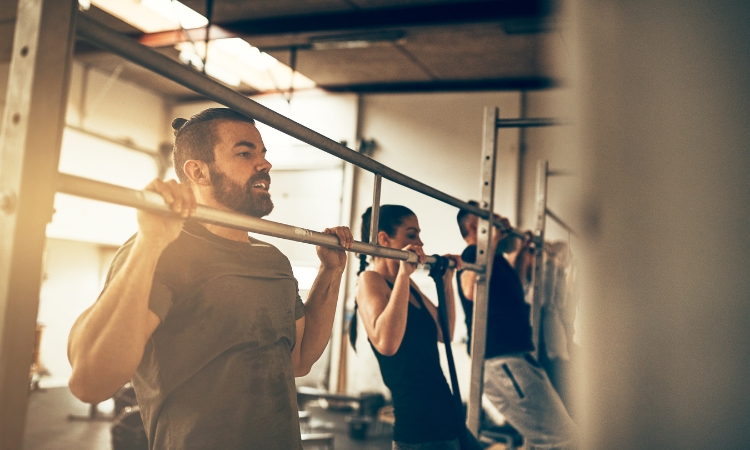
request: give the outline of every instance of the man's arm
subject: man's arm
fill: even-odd
[[[146,343],[160,322],[159,316],[147,308],[157,262],[164,248],[179,235],[183,220],[195,211],[196,203],[191,190],[174,182],[155,180],[145,189],[160,193],[175,212],[183,218],[168,217],[139,211],[139,231],[132,248],[120,270],[112,279],[98,300],[77,319],[70,333],[68,343],[68,355],[73,371],[69,384],[71,392],[82,401],[89,403],[97,403],[109,398],[132,377],[140,363]]]
[[[321,247],[317,247],[318,256],[322,262],[317,276],[310,290],[305,306],[305,315],[296,321],[296,344],[292,353],[292,362],[295,376],[304,376],[309,372],[313,364],[319,359],[326,347],[330,338],[342,276],[346,263],[346,252]],[[341,244],[345,248],[349,248],[353,240],[351,233],[347,227],[336,227],[323,232],[337,235]]]
[[[466,270],[460,274],[460,287],[465,298],[470,301],[474,301],[474,294],[476,282],[476,275],[474,272]],[[491,248],[497,248],[498,242],[508,236],[508,232],[501,232],[499,228],[495,227],[492,237]],[[504,230],[510,230],[511,226],[509,220],[495,213],[495,219],[501,220]],[[475,262],[475,256],[470,262]]]

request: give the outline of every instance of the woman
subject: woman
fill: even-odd
[[[409,278],[418,265],[400,261],[377,257],[373,258],[373,270],[365,271],[367,264],[366,255],[360,255],[361,260],[356,305],[379,364],[383,380],[392,393],[395,419],[393,450],[458,450],[461,420],[440,365],[437,342],[451,342],[451,335],[444,339],[437,321],[437,310]],[[424,263],[426,258],[419,235],[420,231],[417,216],[406,207],[397,205],[384,205],[380,207],[378,245],[414,252],[418,255],[420,263]],[[452,336],[455,319],[455,306],[452,280],[454,269],[449,269],[444,276],[449,327]],[[362,216],[362,241],[369,242],[371,207]],[[353,347],[356,340],[356,311],[349,331]],[[458,262],[458,257],[448,256]]]

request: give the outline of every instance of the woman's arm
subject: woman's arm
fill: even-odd
[[[389,357],[398,351],[405,332],[408,313],[410,274],[400,270],[395,280],[393,288],[390,292],[384,278],[376,272],[372,271],[363,272],[360,276],[357,295],[358,308],[369,339],[378,352]]]

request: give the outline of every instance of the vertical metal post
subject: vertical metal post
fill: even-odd
[[[535,268],[533,278],[533,302],[531,306],[531,314],[532,336],[535,349],[534,354],[537,359],[539,358],[539,343],[540,331],[541,307],[545,301],[544,297],[545,293],[544,285],[545,281],[545,255],[544,248],[547,202],[548,160],[540,160],[538,164],[537,173],[536,196],[536,224],[535,237],[536,241]]]
[[[478,436],[480,426],[481,400],[483,389],[483,374],[486,337],[488,303],[491,273],[495,249],[490,245],[494,228],[490,220],[480,218],[478,224],[477,258],[476,263],[485,267],[485,272],[477,274],[474,301],[471,358],[471,374],[469,394],[467,405],[467,427],[473,434]],[[499,109],[486,107],[484,113],[482,162],[481,163],[480,207],[489,211],[494,211],[494,198],[496,167],[497,141],[497,128],[496,124],[499,117]]]
[[[0,210],[0,450],[21,450],[27,409],[29,375],[38,309],[46,226],[51,218],[65,114],[74,38],[74,23],[77,0],[20,0],[18,5],[5,108],[0,131],[0,191],[4,206]]]
[[[381,175],[376,174],[374,178],[373,197],[373,201],[371,214],[370,237],[370,244],[378,246],[378,236],[379,228],[380,200],[382,179]]]
[[[522,225],[523,219],[522,213],[523,211],[523,205],[525,181],[524,173],[526,153],[526,127],[520,127],[519,132],[518,157],[517,176],[516,216],[515,219],[516,226],[520,229]],[[520,119],[527,119],[528,103],[528,96],[527,91],[521,91],[520,100]]]
[[[348,261],[343,276],[336,309],[329,346],[330,358],[328,392],[333,393],[346,393],[346,360],[347,340],[345,336],[346,324],[345,316],[346,310],[346,304],[351,286],[351,275],[354,267],[358,267],[352,260],[357,261],[351,253],[347,253]],[[340,223],[353,229],[354,217],[354,200],[356,196],[356,179],[357,167],[351,164],[344,164],[342,168],[343,174],[341,211],[340,218]]]

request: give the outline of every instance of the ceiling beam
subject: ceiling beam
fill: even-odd
[[[392,82],[357,84],[325,85],[317,85],[315,89],[321,89],[329,92],[338,93],[378,94],[399,93],[458,92],[496,91],[528,91],[548,89],[558,87],[563,84],[560,80],[544,77],[520,77],[518,78],[507,78],[472,80],[433,81],[405,82]],[[171,99],[177,103],[191,102],[205,99],[201,95],[194,95],[176,96]],[[287,92],[283,90],[267,91],[263,94]],[[239,92],[245,95],[254,95],[258,92]]]
[[[445,25],[467,23],[483,23],[522,18],[539,18],[549,16],[554,10],[554,2],[550,0],[480,0],[474,1],[381,8],[280,17],[273,17],[218,23],[223,29],[246,36],[270,35],[351,30],[365,30],[392,27]]]
[[[519,78],[506,78],[471,80],[440,80],[409,82],[394,82],[359,84],[331,85],[318,85],[319,88],[332,92],[351,92],[364,94],[371,93],[409,93],[432,92],[455,92],[478,91],[513,91],[546,89],[560,86],[560,81],[546,77],[521,77]]]

